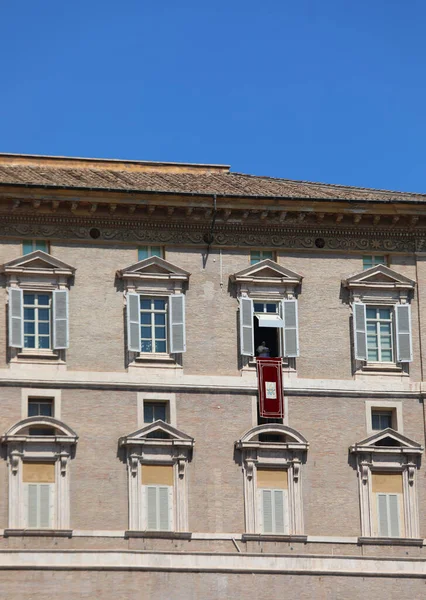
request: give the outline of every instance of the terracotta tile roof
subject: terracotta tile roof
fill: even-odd
[[[361,202],[371,201],[378,202],[426,202],[426,194],[389,191],[274,178],[222,171],[202,172],[165,172],[129,170],[116,168],[67,167],[54,165],[18,164],[0,163],[0,185],[14,185],[34,187],[84,189],[205,195],[214,195],[233,197],[251,197],[326,200],[351,200]]]

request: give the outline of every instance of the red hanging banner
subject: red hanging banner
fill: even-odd
[[[268,418],[281,418],[284,416],[283,397],[282,372],[282,358],[258,358],[256,359],[257,367],[259,397],[259,412],[261,417]]]

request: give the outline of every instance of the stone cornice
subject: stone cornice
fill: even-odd
[[[212,247],[266,247],[270,248],[332,250],[386,253],[391,252],[410,252],[426,250],[426,229],[422,228],[359,227],[339,225],[325,226],[287,222],[280,225],[258,221],[254,223],[217,223],[214,230]],[[135,244],[196,245],[202,247],[206,247],[206,236],[210,226],[208,221],[195,220],[177,221],[159,219],[97,218],[41,214],[15,215],[2,215],[0,226],[0,235],[5,238],[23,239],[28,238],[73,240],[105,242],[111,241]]]

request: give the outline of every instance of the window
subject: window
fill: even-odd
[[[194,439],[166,423],[156,421],[127,436],[120,438],[119,445],[126,449],[128,465],[129,511],[129,531],[167,531],[184,532],[188,531],[187,478],[186,474],[188,463],[192,456]]]
[[[52,298],[50,294],[24,293],[23,296],[24,318],[24,348],[28,348],[47,349],[51,348],[51,312]]]
[[[259,523],[261,532],[265,534],[284,534],[288,532],[288,506],[287,491],[288,485],[287,480],[288,478],[286,470],[279,471],[266,469],[257,469],[258,504],[259,510]]]
[[[69,464],[74,453],[78,438],[74,431],[62,422],[49,416],[38,416],[27,417],[16,424],[1,438],[1,442],[6,445],[9,470],[9,529],[62,529],[69,530],[70,509],[69,504]],[[31,429],[44,430],[44,433],[33,435]]]
[[[251,251],[250,252],[250,264],[253,265],[263,260],[267,259],[274,260],[274,255],[273,251],[253,250]]]
[[[144,422],[148,424],[160,420],[167,422],[167,406],[166,402],[144,402]]]
[[[53,400],[49,398],[28,398],[28,417],[39,416],[48,416],[53,417]]]
[[[276,302],[261,302],[243,296],[240,300],[240,337],[243,355],[266,357],[295,357],[299,355],[298,340],[298,326],[297,303],[296,299],[283,300]]]
[[[24,240],[22,243],[23,251],[23,255],[26,255],[36,250],[40,250],[44,252],[49,253],[49,245],[47,241],[41,240]]]
[[[280,316],[280,303],[274,302],[258,302],[254,301],[253,304],[254,315],[253,313],[254,343],[256,356],[271,357],[277,357],[281,356],[281,329],[283,326],[283,322]]]
[[[352,309],[352,319],[354,354],[354,371],[361,371],[391,369],[403,369],[402,363],[408,363],[413,360],[411,322],[411,313],[410,300],[415,286],[415,282],[384,265],[380,264],[365,271],[352,276],[342,282],[345,287],[349,289],[349,299]],[[403,368],[407,372],[407,367]]]
[[[367,353],[368,361],[377,362],[394,362],[393,351],[393,309],[385,307],[376,307],[366,306],[366,313],[367,337]]]
[[[302,466],[305,461],[308,444],[305,438],[294,430],[281,424],[270,423],[254,427],[243,435],[235,444],[236,450],[240,452],[243,466],[245,510],[245,529],[247,534],[304,535],[302,497]],[[236,460],[241,461],[239,456]]]
[[[189,273],[157,256],[152,256],[141,263],[137,263],[118,272],[118,276],[124,280],[126,292],[125,298],[127,321],[127,345],[129,353],[136,353],[142,355],[138,357],[131,357],[130,362],[153,360],[163,363],[163,368],[168,367],[166,355],[171,354],[180,354],[186,351],[185,324],[185,296],[183,292],[184,285],[188,283]],[[155,295],[151,291],[156,290]]]
[[[173,529],[173,465],[143,465],[141,466],[142,472],[142,522],[145,524],[144,529],[151,530],[169,531]]]
[[[52,358],[53,350],[65,350],[69,345],[68,302],[69,291],[68,287],[69,279],[75,274],[75,269],[69,265],[38,250],[29,257],[20,257],[3,265],[1,270],[7,276],[8,292],[8,338],[12,363],[20,360],[20,353],[26,354],[25,361],[38,354],[37,358]],[[66,354],[55,355],[59,360],[63,360]]]
[[[374,520],[374,535],[381,537],[400,537],[403,530],[404,532],[403,513],[403,490],[402,473],[385,473],[372,473],[372,484]]]
[[[378,431],[389,428],[393,428],[393,411],[382,411],[372,410],[372,428],[374,431]]]
[[[152,256],[156,256],[162,258],[164,254],[162,246],[142,246],[138,248],[138,259],[139,261],[143,260]]]
[[[141,329],[141,352],[167,353],[167,328],[166,324],[167,312],[167,299],[161,298],[147,298],[140,295]]]
[[[362,257],[363,263],[363,270],[366,270],[376,266],[381,265],[379,264],[387,265],[387,257],[384,255],[365,255]]]
[[[25,509],[25,524],[26,528],[52,528],[55,521],[54,509],[55,483],[55,463],[23,462],[23,482]]]
[[[402,435],[398,432],[387,429],[373,433],[370,437],[351,446],[349,451],[356,456],[358,476],[358,484],[361,513],[361,538],[386,537],[419,538],[419,529],[417,487],[417,474],[423,449],[420,444]]]

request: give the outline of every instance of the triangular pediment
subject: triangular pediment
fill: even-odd
[[[175,428],[161,420],[159,420],[147,425],[142,428],[126,436],[122,437],[119,441],[121,446],[128,445],[146,444],[158,442],[175,445],[193,446],[194,439],[183,432]]]
[[[41,250],[37,250],[8,262],[2,266],[1,271],[5,273],[15,273],[19,272],[23,273],[27,272],[29,273],[34,272],[38,273],[42,272],[49,273],[59,273],[70,275],[74,273],[76,269],[70,265]]]
[[[390,428],[386,428],[388,429],[382,430],[355,444],[350,448],[351,452],[366,452],[379,451],[394,452],[419,453],[423,452],[423,448],[420,444],[413,440]]]
[[[390,287],[410,289],[414,288],[415,282],[384,265],[379,265],[363,271],[352,276],[343,281],[343,284],[347,287],[351,288],[356,287]]]
[[[271,281],[295,283],[300,283],[302,279],[302,276],[295,272],[282,266],[270,259],[266,259],[234,274],[232,278],[236,281]]]
[[[184,270],[168,261],[156,256],[152,256],[142,260],[122,270],[118,271],[118,275],[123,278],[170,279],[178,279],[187,281],[190,277],[190,273]]]

